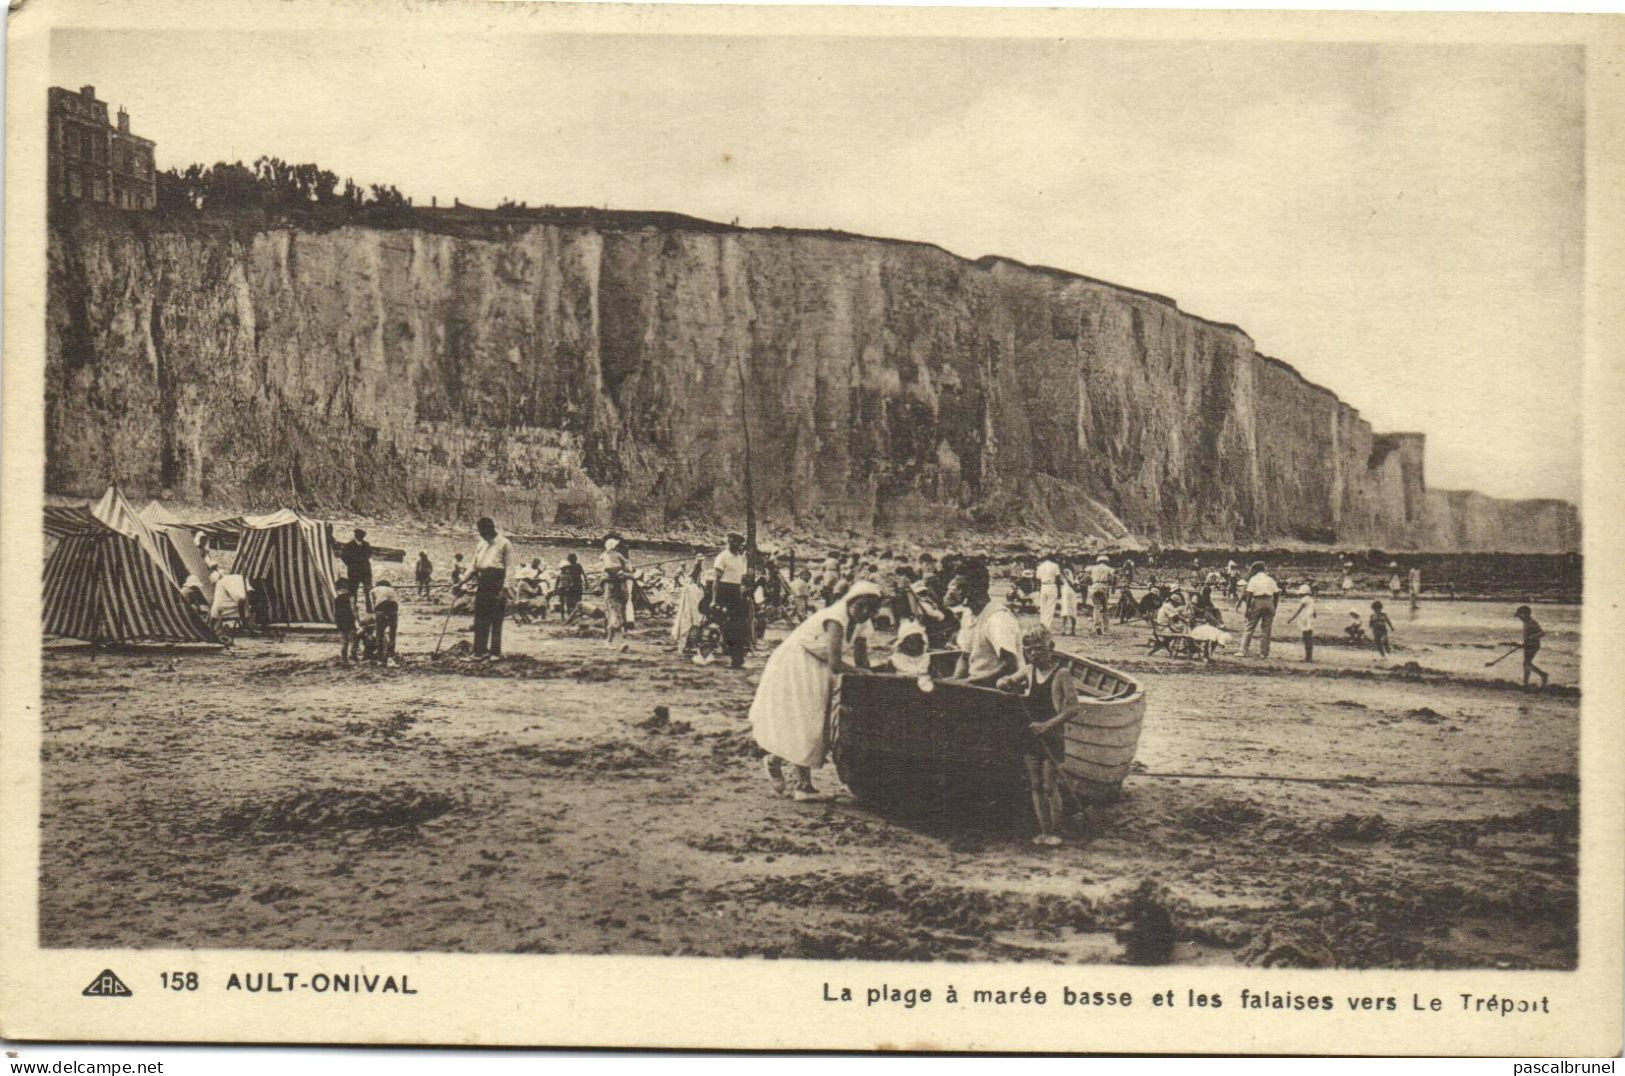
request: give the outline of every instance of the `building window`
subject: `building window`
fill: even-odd
[[[91,181],[91,200],[99,202],[103,200],[103,190],[102,183],[99,177],[93,177]]]
[[[70,171],[68,175],[69,188],[71,196],[77,198],[82,195],[81,179],[78,171]]]

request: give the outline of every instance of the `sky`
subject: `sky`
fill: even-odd
[[[997,39],[742,37],[516,34],[451,39],[385,31],[369,34],[57,31],[52,38],[51,80],[129,108],[134,132],[156,140],[159,168],[267,155],[317,163],[362,182],[392,183],[417,200],[494,205],[501,200],[666,210],[751,226],[827,228],[935,243],[970,259],[994,253],[1172,297],[1187,312],[1243,327],[1259,346],[1355,406],[1376,430],[1426,433],[1428,486],[1579,501],[1584,243],[1584,51],[1570,46]]]

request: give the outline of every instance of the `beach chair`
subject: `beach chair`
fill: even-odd
[[[1163,633],[1153,620],[1147,656],[1164,653],[1173,658],[1194,658],[1202,656],[1201,644],[1186,633]]]
[[[220,610],[215,623],[216,629],[229,645],[237,638],[245,636],[259,637],[279,641],[284,637],[281,629],[273,620],[273,595],[269,579],[253,578],[248,581],[250,590],[245,601],[224,604]]]

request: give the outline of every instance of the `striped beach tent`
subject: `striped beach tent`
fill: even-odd
[[[288,509],[267,515],[241,517],[242,533],[233,570],[247,578],[255,588],[269,594],[270,618],[274,623],[335,623],[334,597],[336,576],[333,569],[331,523],[310,519]]]
[[[45,566],[43,621],[46,634],[104,644],[136,641],[219,642],[195,608],[183,596],[165,550],[168,540],[150,529],[112,486],[95,506],[47,506],[44,529],[58,543]]]

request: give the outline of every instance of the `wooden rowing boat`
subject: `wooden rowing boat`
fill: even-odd
[[[859,799],[885,806],[1005,796],[1026,790],[1027,713],[1021,697],[990,688],[937,680],[927,692],[915,678],[891,675],[849,675],[838,678],[830,709],[830,749],[840,778]],[[1134,760],[1144,717],[1144,694],[1133,679],[1101,663],[1067,654],[1057,655],[1070,670],[1080,697],[1081,712],[1066,728],[1067,751],[1062,768],[1077,796],[1093,803],[1117,799]]]

